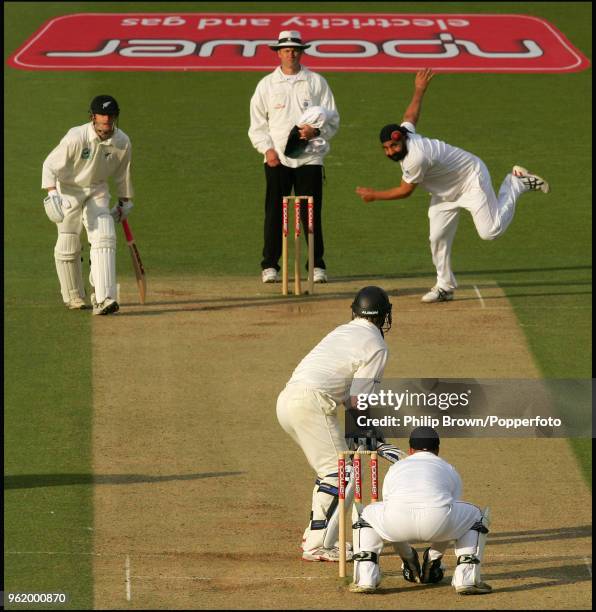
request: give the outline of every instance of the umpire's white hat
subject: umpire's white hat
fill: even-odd
[[[283,48],[292,47],[290,48],[305,49],[311,46],[308,44],[304,44],[298,31],[281,31],[279,34],[277,43],[269,46],[271,49],[276,50]]]

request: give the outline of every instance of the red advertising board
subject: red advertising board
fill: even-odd
[[[306,66],[323,71],[412,71],[424,67],[450,72],[571,72],[586,69],[591,63],[557,28],[543,19],[527,15],[467,14],[325,13],[234,14],[230,13],[87,13],[61,16],[48,21],[7,60],[15,68],[33,70],[269,70],[279,63],[268,45],[276,42],[278,33],[283,30],[298,30],[305,41],[311,44],[302,58]]]

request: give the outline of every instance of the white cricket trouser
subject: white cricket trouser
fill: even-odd
[[[429,541],[431,550],[437,552],[430,558],[435,558],[443,553],[451,541],[455,540],[456,555],[475,554],[479,533],[470,529],[482,516],[481,511],[477,506],[464,502],[457,502],[451,505],[437,508],[414,507],[389,501],[382,501],[366,506],[361,515],[362,519],[371,526],[355,530],[354,545],[354,554],[363,551],[374,552],[380,557],[383,547],[383,541],[394,542],[400,556],[409,557],[412,543]],[[355,567],[355,581],[362,585],[376,586],[380,580],[379,565],[371,562],[356,562]]]
[[[116,249],[116,238],[114,222],[109,212],[110,194],[106,183],[87,188],[58,184],[57,188],[63,199],[64,220],[57,225],[58,239],[55,250],[55,257],[59,266],[59,259],[80,259],[80,235],[84,226],[90,243],[91,281],[94,286],[97,302],[101,303],[106,298],[116,299],[115,255]],[[65,285],[64,278],[59,275],[64,302],[68,302],[67,298],[71,289]],[[72,246],[73,253],[66,253],[64,248],[78,243],[78,252],[73,251],[77,248]],[[65,240],[65,236],[73,237],[71,241]]]
[[[277,399],[277,416],[281,426],[301,448],[309,464],[316,473],[317,478],[312,497],[312,511],[311,520],[304,534],[305,541],[302,548],[309,550],[323,546],[325,541],[337,539],[335,534],[326,535],[327,524],[337,506],[337,492],[338,480],[337,473],[339,452],[347,450],[347,445],[337,417],[337,404],[330,396],[321,391],[296,384],[286,386]]]
[[[520,179],[509,174],[505,177],[497,197],[493,189],[489,172],[484,163],[480,161],[480,173],[476,181],[471,185],[455,200],[449,201],[433,196],[428,211],[430,230],[429,237],[433,262],[437,271],[437,285],[444,290],[453,290],[458,286],[451,267],[451,252],[461,209],[467,209],[472,215],[474,224],[481,240],[493,240],[504,233],[513,219],[517,200],[521,194],[529,190]]]

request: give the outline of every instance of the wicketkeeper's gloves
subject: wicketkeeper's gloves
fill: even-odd
[[[385,459],[391,463],[396,463],[398,460],[406,458],[409,455],[397,447],[391,444],[383,442],[379,442],[376,449],[378,454]]]

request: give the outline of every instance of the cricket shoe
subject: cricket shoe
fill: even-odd
[[[410,582],[419,583],[421,582],[421,570],[418,553],[415,549],[411,548],[411,550],[414,558],[408,559],[402,557],[402,573],[405,580]]]
[[[426,584],[431,583],[438,583],[444,578],[444,570],[442,564],[442,555],[436,559],[431,561],[429,555],[430,548],[428,548],[424,551],[423,558],[423,562],[421,572],[421,582]]]
[[[487,594],[492,592],[492,587],[484,582],[481,582],[470,585],[463,585],[455,587],[456,593],[463,595],[470,595]]]
[[[91,294],[91,300],[93,308],[93,315],[105,315],[114,313],[118,311],[119,307],[118,303],[114,299],[110,298],[106,298],[101,304],[97,303],[95,298],[95,294]]]
[[[352,582],[349,586],[349,591],[355,593],[371,594],[375,592],[378,588],[371,585],[360,585]]]
[[[525,168],[517,165],[513,167],[512,174],[521,180],[524,185],[530,190],[537,191],[541,191],[546,194],[550,192],[550,187],[547,181],[539,176],[528,172]]]
[[[66,305],[67,308],[73,310],[82,310],[88,308],[87,304],[85,302],[82,298],[78,297],[70,300]]]
[[[382,575],[379,571],[379,580],[375,586],[371,585],[363,585],[353,582],[349,585],[348,590],[354,593],[371,594],[376,592],[381,582],[382,578]]]
[[[453,300],[454,296],[454,290],[446,290],[439,287],[435,286],[420,299],[424,303],[433,303],[444,302]]]
[[[352,543],[348,542],[345,543],[346,550],[346,554],[348,555],[352,555],[353,551],[353,547]],[[300,547],[302,551],[306,550],[305,547],[306,541],[306,537],[303,537],[302,542]],[[339,548],[339,542],[336,542],[334,546],[338,548]]]
[[[321,562],[339,562],[339,548],[337,547],[329,548],[319,547],[314,549],[304,551],[302,555],[302,560],[312,562],[320,561]],[[351,561],[353,555],[352,551],[347,549],[346,552],[346,561]]]
[[[262,283],[274,283],[279,281],[279,275],[278,271],[274,268],[269,268],[262,270]]]
[[[328,283],[328,279],[325,268],[319,268],[315,267],[314,270],[314,283]]]

